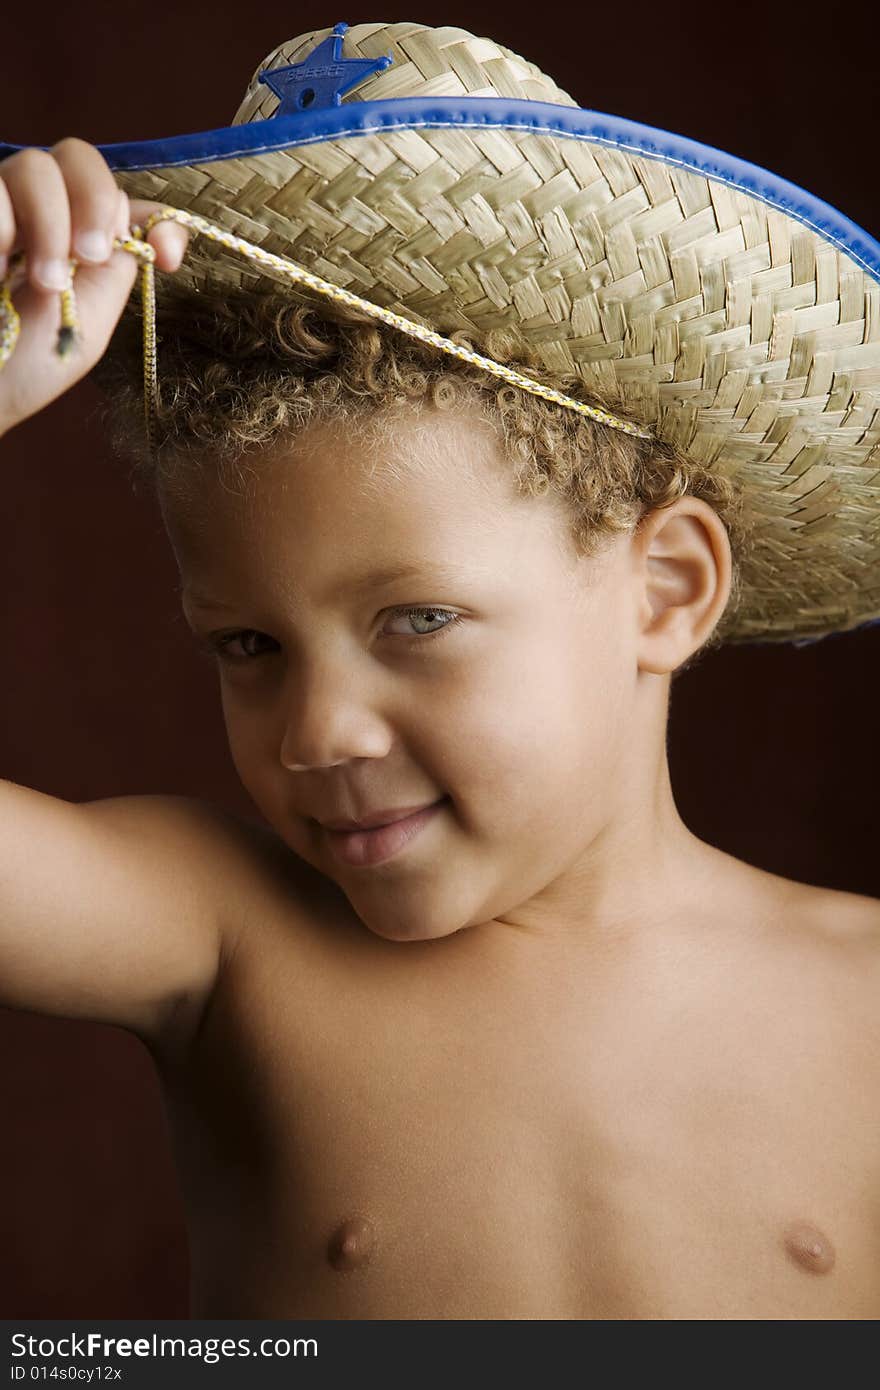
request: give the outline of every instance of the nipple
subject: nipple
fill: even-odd
[[[835,1251],[830,1241],[820,1229],[808,1223],[800,1221],[788,1227],[785,1234],[784,1243],[787,1252],[794,1261],[810,1272],[820,1274],[827,1273],[832,1267],[835,1261]]]
[[[375,1244],[374,1230],[370,1222],[364,1218],[355,1216],[347,1219],[334,1231],[328,1244],[328,1258],[331,1265],[341,1271],[351,1269],[364,1263],[369,1259]]]

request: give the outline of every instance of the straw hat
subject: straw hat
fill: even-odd
[[[402,22],[316,30],[281,44],[256,68],[230,127],[172,138],[99,147],[125,192],[192,212],[405,318],[446,333],[515,323],[548,367],[601,387],[627,417],[740,481],[758,536],[732,641],[809,641],[880,619],[880,245],[834,209],[773,174],[682,137],[583,109],[533,64],[494,41],[454,28]],[[246,262],[232,249],[197,235],[176,278],[198,290],[208,282],[250,287],[273,270]]]

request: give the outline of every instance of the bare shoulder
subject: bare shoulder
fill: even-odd
[[[280,954],[287,960],[298,955],[304,964],[307,957],[310,971],[328,969],[330,958],[363,947],[366,934],[340,887],[293,851],[273,828],[206,802],[193,802],[191,809],[209,861],[220,866],[216,882],[220,898],[218,913],[221,947],[220,974],[240,955],[270,963]]]
[[[159,943],[170,974],[174,957],[181,957],[174,978],[185,982],[168,995],[170,1005],[138,1032],[159,1056],[180,1058],[188,1050],[229,963],[244,935],[258,933],[259,925],[278,919],[282,907],[288,923],[308,922],[319,876],[269,828],[203,799],[181,795],[152,794],[109,798],[82,804],[81,808],[101,833],[105,868],[112,874],[120,870],[124,881],[137,886],[138,911]],[[136,875],[126,872],[135,859],[139,867]]]
[[[880,900],[868,895],[806,883],[764,870],[714,848],[708,866],[722,920],[729,926],[733,937],[749,943],[766,953],[760,970],[769,969],[772,958],[778,960],[783,971],[805,980],[813,967],[817,979],[827,983],[834,977],[843,989],[850,988],[856,993],[873,993],[880,1002]],[[746,923],[750,930],[743,934]]]
[[[336,1000],[341,979],[350,979],[351,968],[363,979],[371,941],[339,886],[294,852],[273,828],[210,803],[193,801],[187,807],[208,873],[213,869],[220,946],[218,965],[210,986],[187,1012],[179,1014],[164,1055],[185,1064],[202,1037],[209,1017],[211,1030],[233,1028],[242,1010],[262,1008],[256,1001],[272,996],[282,979],[287,1005],[305,1014],[320,1001]]]
[[[269,831],[195,798],[164,795],[119,796],[74,803],[7,780],[0,782],[0,821],[4,830],[0,895],[0,1002],[4,1007],[123,1026],[160,1053],[187,1037],[214,992],[225,961],[247,923],[271,917],[276,904],[285,903],[287,922],[298,920],[305,866]]]
[[[93,822],[116,835],[120,848],[133,842],[169,888],[174,880],[184,880],[193,887],[195,901],[206,906],[206,912],[194,914],[213,922],[222,933],[222,944],[227,950],[239,926],[237,907],[270,876],[293,872],[297,859],[270,829],[197,797],[168,794],[150,794],[106,798],[81,804]]]
[[[802,918],[816,947],[812,959],[818,967],[814,978],[822,984],[811,993],[819,1011],[823,1013],[833,1034],[840,1039],[851,1066],[850,1076],[867,1078],[880,1102],[880,900],[860,893],[801,885],[800,897]]]
[[[768,1017],[778,1017],[789,1034],[796,1033],[804,1039],[805,1060],[819,1037],[822,1049],[848,1067],[848,1074],[880,1090],[880,900],[865,894],[804,883],[727,858],[730,890],[727,895],[729,939],[745,946],[741,960],[751,995],[766,1002]]]
[[[221,959],[233,955],[246,932],[255,930],[281,908],[306,922],[318,912],[324,878],[290,849],[274,830],[258,821],[199,798],[182,796],[138,797],[138,813],[149,820],[162,815],[185,829],[190,865],[199,878],[206,900],[210,901],[219,934]]]
[[[880,900],[867,895],[779,878],[781,907],[772,934],[804,998],[812,1001],[814,1007],[836,1021],[844,1032],[852,1031],[854,1044],[861,1050],[864,1044],[880,1058]]]
[[[790,911],[800,916],[803,924],[831,947],[880,952],[880,900],[855,892],[793,882],[790,900]]]
[[[816,942],[839,947],[864,945],[869,950],[873,942],[880,948],[880,899],[854,892],[813,885],[762,869],[711,846],[708,863],[712,881],[739,924],[744,920],[764,921],[774,929],[787,927],[793,936],[814,937]]]

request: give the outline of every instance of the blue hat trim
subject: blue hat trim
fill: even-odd
[[[700,143],[629,120],[576,107],[518,99],[464,97],[446,98],[408,97],[342,104],[272,116],[264,120],[169,138],[97,146],[112,171],[148,170],[252,156],[282,149],[400,129],[446,128],[523,130],[604,145],[681,168],[717,180],[789,215],[843,251],[880,282],[880,243],[834,208],[792,183],[750,163]],[[26,147],[0,143],[0,160]]]

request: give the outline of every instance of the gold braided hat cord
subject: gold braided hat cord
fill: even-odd
[[[639,438],[652,438],[651,432],[595,406],[577,400],[459,344],[438,333],[325,280],[284,257],[273,254],[197,215],[175,207],[163,206],[150,216],[143,229],[134,225],[131,238],[114,238],[113,247],[130,252],[141,260],[141,287],[143,314],[145,425],[150,454],[155,453],[155,422],[159,401],[157,366],[154,268],[155,250],[145,239],[152,227],[162,220],[174,220],[256,262],[279,271],[293,282],[299,282],[320,293],[354,307],[410,335],[477,366],[526,391],[579,412],[607,426]],[[12,302],[9,287],[10,275],[22,258],[22,252],[13,257],[0,286],[0,370],[11,355],[18,335],[21,320]],[[55,350],[63,356],[71,350],[79,331],[73,278],[78,262],[69,260],[70,279],[67,288],[61,291],[62,322]]]

